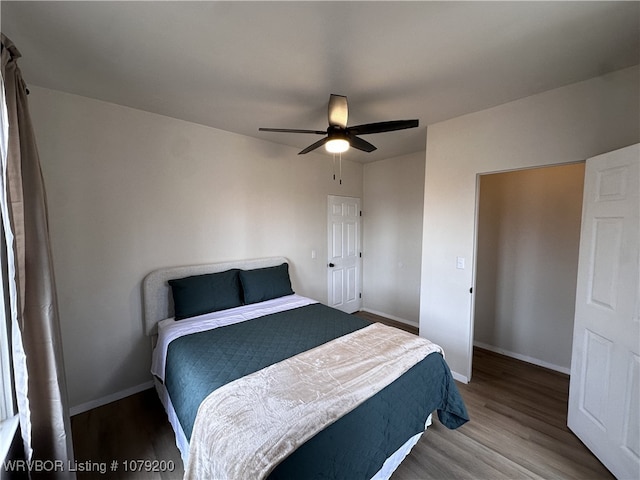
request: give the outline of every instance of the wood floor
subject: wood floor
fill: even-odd
[[[472,420],[453,432],[435,421],[392,477],[393,480],[457,478],[462,479],[610,479],[614,478],[566,426],[568,394],[568,376],[481,349],[474,349],[472,380],[468,385],[457,383]]]
[[[614,478],[566,427],[568,376],[483,350],[474,350],[473,379],[468,385],[458,384],[472,420],[457,430],[449,430],[436,420],[391,478],[394,480],[461,479],[487,480],[510,479],[610,479]],[[182,465],[170,425],[154,390],[149,390],[73,417],[72,425],[76,462],[107,462],[108,474],[78,472],[78,478],[167,479],[182,478]],[[176,468],[170,472],[124,472],[123,462],[131,460],[172,461]],[[110,471],[113,460],[118,460],[118,470]]]

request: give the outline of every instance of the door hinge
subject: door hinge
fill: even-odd
[[[362,252],[359,252],[359,257],[362,258]]]
[[[359,297],[361,300],[362,296],[362,293],[359,293]]]
[[[360,210],[359,215],[360,216],[362,216],[362,210]]]

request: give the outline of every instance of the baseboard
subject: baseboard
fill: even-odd
[[[454,371],[451,371],[451,374],[454,379],[455,380],[468,385],[469,381],[468,377],[465,376],[458,373]]]
[[[362,307],[361,310],[372,314],[388,318],[388,319],[396,321],[419,329],[419,325],[416,323],[396,316],[383,312],[378,311],[364,307]]]
[[[535,358],[513,352],[497,347],[480,342],[474,341],[474,346],[510,357],[519,360],[552,370],[568,375],[570,375],[570,368],[560,366]]]
[[[142,384],[117,392],[98,399],[87,402],[71,407],[69,411],[71,417],[85,412],[122,399],[135,394],[154,387],[153,381],[149,381]]]

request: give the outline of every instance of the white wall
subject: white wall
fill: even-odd
[[[473,283],[477,174],[522,168],[575,162],[640,141],[640,77],[638,66],[567,86],[429,126],[427,131],[420,320],[420,334],[444,347],[447,360],[456,377],[464,381],[471,377],[472,331],[472,295],[468,292]],[[456,256],[465,257],[466,269],[456,269]]]
[[[424,176],[425,156],[423,151],[413,154],[365,164],[364,169],[363,240],[364,261],[363,309],[417,326],[419,318],[423,204],[424,194]]]
[[[342,186],[333,181],[330,157],[313,153],[300,158],[295,149],[149,113],[30,85],[30,104],[48,196],[50,222],[70,404],[75,412],[142,387],[150,380],[150,342],[143,332],[141,305],[141,279],[152,270],[161,267],[284,254],[291,261],[293,286],[297,292],[326,302],[327,194],[362,197],[362,164],[344,161]],[[317,259],[311,259],[311,249],[317,250]]]
[[[477,229],[474,335],[474,344],[566,373],[570,372],[574,315],[584,176],[584,162],[553,167],[530,169],[481,176]]]

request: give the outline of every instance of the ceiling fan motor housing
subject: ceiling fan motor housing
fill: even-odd
[[[339,126],[333,126],[333,125],[328,127],[327,131],[327,135],[330,140],[337,139],[349,140],[345,129]]]

